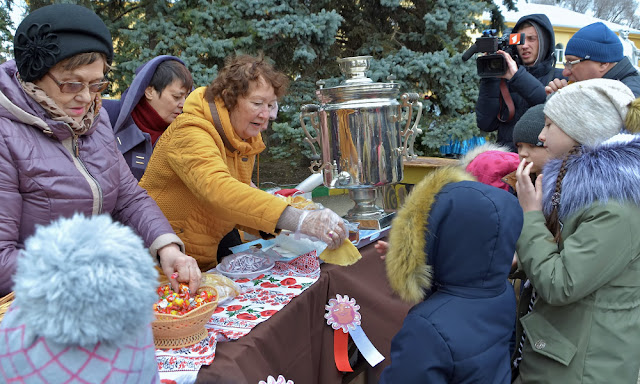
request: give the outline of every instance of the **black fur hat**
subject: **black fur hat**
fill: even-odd
[[[91,10],[82,6],[71,4],[52,4],[38,9],[27,15],[17,28],[14,39],[14,54],[19,74],[24,81],[32,82],[40,79],[55,65],[61,61],[81,53],[94,52],[104,53],[107,58],[107,64],[111,64],[113,57],[113,46],[110,32],[100,17]]]

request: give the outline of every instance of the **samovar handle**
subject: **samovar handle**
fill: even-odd
[[[308,117],[316,132],[321,133],[320,126],[318,119],[318,112],[321,106],[314,104],[306,104],[301,107],[300,122],[303,130],[306,136],[304,140],[309,144],[313,153],[311,164],[309,168],[313,174],[320,173],[322,164],[321,158],[315,148],[314,143],[317,143],[320,148],[323,149],[320,140],[320,135],[314,138],[310,134],[305,125],[304,118]]]
[[[420,96],[416,93],[408,93],[402,95],[402,106],[408,108],[407,121],[404,130],[399,131],[403,142],[402,153],[408,160],[415,159],[417,156],[414,151],[414,145],[417,135],[423,131],[418,126],[422,113],[423,105],[420,101]],[[412,127],[411,125],[414,105],[417,105],[418,109],[415,122]]]

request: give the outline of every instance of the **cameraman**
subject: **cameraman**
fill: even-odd
[[[513,28],[513,33],[525,33],[525,44],[517,46],[517,56],[515,61],[507,52],[500,50],[496,51],[505,57],[508,68],[506,73],[500,77],[494,78],[484,78],[480,80],[479,95],[476,107],[476,115],[478,128],[486,133],[498,130],[497,143],[507,146],[516,153],[512,138],[513,128],[521,116],[532,106],[544,103],[546,99],[545,85],[555,78],[562,78],[562,70],[555,68],[556,59],[555,54],[555,39],[552,25],[545,14],[534,14],[521,17]],[[509,99],[513,100],[513,116],[509,116]],[[504,84],[501,91],[501,81]]]

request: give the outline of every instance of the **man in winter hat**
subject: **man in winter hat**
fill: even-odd
[[[568,80],[556,78],[547,85],[545,89],[548,95],[572,82],[582,81],[590,79],[601,78],[619,80],[629,87],[636,97],[640,97],[640,75],[628,58],[624,56],[622,43],[616,34],[602,22],[598,22],[583,27],[573,35],[567,44],[565,51],[565,68],[562,73]]]
[[[153,320],[153,305],[157,297],[156,291],[158,274],[142,240],[131,228],[115,222],[106,214],[89,218],[76,214],[71,218],[62,218],[45,227],[40,225],[32,237],[27,239],[14,276],[14,299],[0,326],[0,382],[51,384],[67,382],[134,384],[159,382],[154,342],[150,324]]]

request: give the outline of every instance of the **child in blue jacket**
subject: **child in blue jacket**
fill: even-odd
[[[523,215],[516,197],[507,191],[474,181],[472,177],[459,168],[444,168],[433,173],[417,184],[393,223],[390,235],[389,250],[385,258],[388,278],[392,289],[403,299],[416,304],[409,312],[401,329],[391,343],[391,364],[383,371],[380,383],[511,383],[509,342],[512,336],[516,312],[515,292],[507,279],[515,250],[515,245],[522,227]]]

